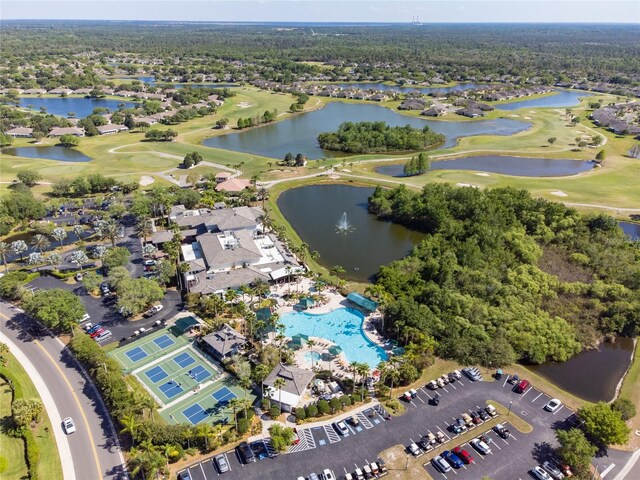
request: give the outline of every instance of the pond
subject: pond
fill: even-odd
[[[178,89],[186,87],[197,88],[206,88],[218,89],[229,88],[239,88],[240,86],[239,84],[219,83],[191,83],[187,84],[183,83],[169,83],[165,84],[158,84],[158,87],[165,88],[174,88]]]
[[[55,160],[69,162],[87,162],[93,159],[72,148],[56,145],[58,146],[33,146],[23,147],[5,148],[1,150],[2,154],[47,160]]]
[[[593,169],[594,164],[588,161],[551,159],[487,155],[489,156],[473,156],[448,160],[432,161],[430,170],[467,170],[483,172],[489,172],[507,175],[530,177],[551,177],[572,175]],[[376,173],[397,177],[404,177],[404,164],[395,164],[375,168]]]
[[[579,397],[592,402],[603,401],[610,401],[615,395],[616,386],[626,371],[631,361],[633,350],[633,339],[626,337],[617,337],[614,343],[604,342],[597,349],[587,350],[562,363],[549,363],[527,367],[529,369],[553,382],[563,389]]]
[[[620,220],[619,225],[625,234],[630,237],[631,240],[636,240],[640,239],[640,223],[637,223],[621,221]]]
[[[73,112],[77,118],[83,118],[91,114],[95,108],[101,107],[106,108],[113,112],[118,109],[118,105],[124,104],[126,109],[136,107],[136,103],[121,100],[105,99],[98,99],[82,97],[52,97],[48,98],[32,97],[19,99],[21,107],[28,108],[37,111],[42,107],[46,107],[46,113],[50,113],[58,116],[67,117],[69,112]]]
[[[409,93],[417,90],[426,94],[434,92],[441,94],[447,93],[453,91],[462,91],[486,86],[489,84],[467,83],[460,83],[452,86],[440,87],[429,87],[413,85],[404,86],[383,84],[384,83],[364,82],[355,82],[353,83],[331,83],[327,85],[331,85],[346,89],[361,89],[366,90],[371,89],[381,91]]]
[[[312,159],[345,155],[338,152],[323,151],[318,145],[317,137],[320,133],[334,131],[344,122],[383,121],[392,126],[403,126],[408,124],[417,128],[423,128],[426,124],[435,131],[445,135],[446,140],[442,148],[453,147],[460,137],[490,134],[495,135],[511,135],[529,129],[530,123],[509,119],[484,120],[461,122],[437,121],[401,115],[387,108],[369,104],[354,104],[333,102],[318,110],[298,115],[286,120],[264,126],[243,131],[209,138],[203,141],[204,146],[249,153],[280,159],[290,152],[294,154],[301,153]]]
[[[367,199],[375,189],[334,184],[332,185],[312,185],[291,189],[282,193],[278,200],[278,206],[285,217],[304,242],[308,243],[311,251],[317,250],[320,255],[318,261],[328,269],[338,264],[346,269],[345,277],[353,280],[365,282],[371,281],[378,271],[380,267],[407,255],[413,246],[423,238],[422,234],[393,223],[379,220],[367,211]],[[342,232],[338,231],[337,226],[345,213],[349,228]]]
[[[559,108],[574,107],[580,104],[580,98],[594,95],[587,92],[571,90],[557,90],[554,94],[543,97],[533,99],[516,101],[511,103],[501,104],[494,105],[496,109],[509,111],[524,108]]]

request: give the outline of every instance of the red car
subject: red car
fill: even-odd
[[[106,331],[102,328],[99,328],[90,334],[90,337],[93,338],[94,338],[100,335]]]
[[[473,457],[465,450],[459,446],[455,448],[454,447],[453,451],[465,464],[469,464],[473,462]]]

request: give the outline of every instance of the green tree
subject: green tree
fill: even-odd
[[[108,250],[102,262],[105,267],[109,270],[116,267],[123,267],[127,265],[129,258],[131,254],[127,248],[123,247],[113,247]]]
[[[2,262],[5,268],[5,273],[9,272],[8,271],[7,260],[6,256],[11,250],[11,249],[10,245],[3,241],[0,241],[0,260],[2,260]]]
[[[52,329],[68,331],[72,326],[77,325],[86,313],[85,308],[78,297],[72,292],[61,289],[51,289],[49,290],[38,290],[29,298],[24,302],[24,308],[27,313]]]
[[[553,145],[557,140],[557,138],[555,137],[549,137],[547,140],[550,145]]]
[[[596,155],[595,160],[596,158],[597,163],[600,164],[604,161],[606,157],[606,153],[605,150],[600,150]]]
[[[597,448],[589,442],[581,430],[573,428],[569,430],[557,430],[556,435],[559,444],[558,453],[559,458],[566,464],[571,465],[575,470],[578,475],[582,476],[588,473],[592,457],[596,454]]]
[[[50,245],[50,243],[46,236],[42,234],[37,234],[32,237],[31,245],[41,253]]]
[[[37,171],[29,169],[31,170],[20,170],[16,172],[16,176],[20,182],[30,188],[34,186],[43,178]]]
[[[17,240],[11,243],[11,249],[15,254],[20,256],[20,260],[23,261],[23,257],[24,253],[28,250],[28,247],[25,241],[21,240]]]
[[[615,411],[620,412],[621,416],[624,421],[627,421],[635,417],[637,413],[635,404],[627,398],[619,397],[611,403],[611,408]]]
[[[82,282],[83,286],[87,289],[88,292],[95,295],[99,293],[99,289],[101,284],[103,280],[102,276],[94,272],[87,272],[83,277]]]
[[[164,297],[164,293],[162,289],[156,281],[145,278],[134,279],[126,278],[121,281],[117,286],[118,302],[118,307],[134,315],[141,313],[152,304],[159,301]]]
[[[59,139],[61,145],[67,147],[73,147],[79,145],[80,141],[80,138],[74,135],[66,134],[62,135]]]
[[[623,420],[621,412],[613,409],[608,403],[603,402],[599,402],[593,405],[587,405],[578,410],[578,416],[584,422],[583,427],[586,433],[599,442],[606,445],[623,444],[628,441],[630,430]]]
[[[14,140],[12,136],[8,135],[7,136],[4,132],[0,132],[0,147],[5,147],[10,146],[13,142]]]
[[[272,425],[269,429],[269,433],[271,438],[274,449],[279,452],[283,452],[287,450],[292,443],[294,436],[293,429],[289,427],[285,427],[277,423]]]
[[[52,234],[52,238],[60,243],[60,247],[64,246],[64,241],[67,237],[68,235],[66,230],[62,227],[57,227],[53,230]]]
[[[281,396],[282,388],[286,386],[286,384],[285,380],[279,377],[277,378],[276,378],[273,384],[273,387],[278,390],[278,394],[279,410],[280,414],[282,414],[282,409]]]

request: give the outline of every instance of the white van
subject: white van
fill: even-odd
[[[105,331],[94,339],[95,341],[99,343],[104,341],[112,337],[112,332],[109,330],[107,330]]]

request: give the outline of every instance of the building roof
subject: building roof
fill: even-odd
[[[96,129],[97,129],[99,133],[117,132],[121,131],[130,130],[125,125],[115,124],[105,124],[107,125],[97,126]]]
[[[292,366],[280,364],[273,369],[264,381],[264,385],[268,386],[273,388],[273,384],[278,377],[285,381],[285,385],[281,389],[283,393],[286,392],[293,394],[300,397],[313,379],[315,375],[312,371]]]
[[[14,128],[6,131],[5,133],[9,135],[31,135],[33,132],[33,128],[23,127],[16,127]]]
[[[221,293],[229,289],[238,288],[243,285],[247,285],[252,283],[257,280],[268,280],[268,275],[252,267],[231,270],[210,274],[205,271],[200,272],[194,276],[195,284],[190,286],[189,291],[193,293],[212,294]]]
[[[227,208],[212,210],[204,209],[191,211],[184,209],[184,205],[173,206],[169,217],[180,227],[191,227],[196,225],[203,224],[221,231],[255,227],[258,223],[258,219],[263,213],[262,209],[258,207],[244,207]]]
[[[84,135],[84,129],[75,127],[55,127],[50,130],[49,135],[52,136],[61,136],[66,134],[75,135]]]
[[[227,179],[229,178],[231,174],[228,172],[223,171],[221,172],[216,173],[215,178],[218,179]]]
[[[227,325],[225,324],[222,328],[203,337],[202,341],[208,344],[213,349],[222,356],[224,356],[236,350],[246,343],[246,337]]]
[[[251,183],[249,180],[237,178],[232,178],[227,180],[220,183],[215,187],[216,191],[236,192],[240,192],[247,188],[251,187]]]
[[[237,232],[217,233],[211,233],[200,235],[197,239],[209,268],[224,268],[233,265],[239,266],[246,263],[254,263],[260,260],[262,256],[260,251],[253,240],[251,232],[241,230]]]

